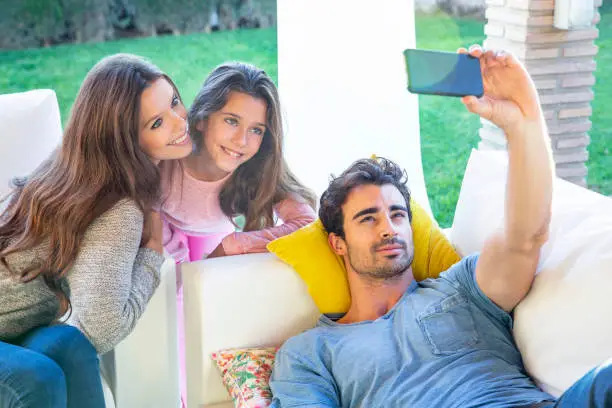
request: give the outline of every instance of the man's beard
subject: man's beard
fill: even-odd
[[[385,240],[373,246],[370,250],[368,258],[365,254],[356,254],[357,251],[351,251],[351,247],[347,245],[348,253],[348,260],[352,268],[358,275],[374,280],[384,281],[391,280],[401,277],[406,270],[411,266],[414,255],[414,248],[409,251],[405,241],[397,237],[391,239]],[[381,255],[376,252],[379,248],[387,245],[401,245],[404,250],[402,254],[390,257]],[[385,259],[378,262],[378,258]]]

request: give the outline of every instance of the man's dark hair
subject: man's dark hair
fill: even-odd
[[[413,220],[410,205],[410,192],[407,186],[407,174],[400,166],[388,159],[377,157],[379,158],[362,159],[355,162],[338,177],[333,177],[328,188],[322,195],[320,200],[319,217],[324,227],[328,233],[334,233],[344,239],[345,235],[343,227],[344,216],[341,207],[345,202],[348,195],[354,188],[364,185],[375,185],[380,186],[388,184],[396,187],[405,199],[408,212],[409,220]]]

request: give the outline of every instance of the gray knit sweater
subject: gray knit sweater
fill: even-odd
[[[86,231],[77,257],[72,267],[65,275],[65,279],[62,283],[68,292],[72,307],[72,313],[68,323],[78,327],[90,340],[100,354],[109,351],[131,332],[159,283],[160,270],[164,256],[149,248],[139,248],[143,227],[143,214],[133,201],[122,200],[94,221]],[[28,283],[22,283],[0,263],[0,340],[9,341],[37,326],[50,324],[55,320],[59,307],[58,299],[40,277]],[[12,269],[18,271],[44,258],[48,250],[48,243],[33,249],[9,255],[7,260]]]

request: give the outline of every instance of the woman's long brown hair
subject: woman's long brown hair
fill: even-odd
[[[266,130],[259,151],[249,160],[238,167],[223,187],[219,195],[220,205],[224,213],[231,218],[237,215],[245,215],[244,231],[252,231],[273,226],[275,221],[273,206],[290,195],[300,197],[315,209],[316,205],[316,196],[312,191],[302,185],[290,170],[283,156],[283,132],[279,96],[275,85],[264,71],[252,65],[238,62],[230,62],[219,66],[208,76],[190,108],[188,118],[191,135],[197,150],[203,149],[203,135],[197,128],[197,124],[208,119],[211,114],[220,110],[226,105],[231,91],[244,93],[265,101],[267,105],[267,117]],[[167,163],[163,165],[176,165],[176,163]]]
[[[176,88],[171,80],[154,65],[135,55],[118,54],[103,59],[90,70],[81,87],[72,108],[70,117],[64,132],[61,145],[29,177],[13,180],[14,188],[7,207],[0,217],[0,261],[10,270],[7,255],[33,248],[44,242],[49,242],[49,256],[41,263],[35,263],[19,273],[22,281],[29,281],[41,275],[52,289],[59,291],[58,279],[73,265],[84,235],[90,223],[124,197],[133,200],[145,214],[144,243],[148,238],[148,214],[160,197],[160,175],[156,166],[139,147],[138,137],[140,101],[143,90],[158,78],[164,78]],[[31,135],[34,142],[38,135]]]

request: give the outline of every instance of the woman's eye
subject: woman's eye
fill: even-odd
[[[160,118],[158,119],[152,124],[151,129],[155,129],[161,126],[162,122],[162,119]]]
[[[238,123],[238,121],[236,119],[232,118],[225,118],[225,122],[228,124],[232,126],[236,126]]]
[[[180,102],[180,98],[179,100],[178,96],[174,96],[174,98],[172,100],[171,106],[173,107],[179,104]]]
[[[260,128],[253,128],[252,130],[253,134],[254,132],[255,134],[260,136],[264,134],[264,130]]]

